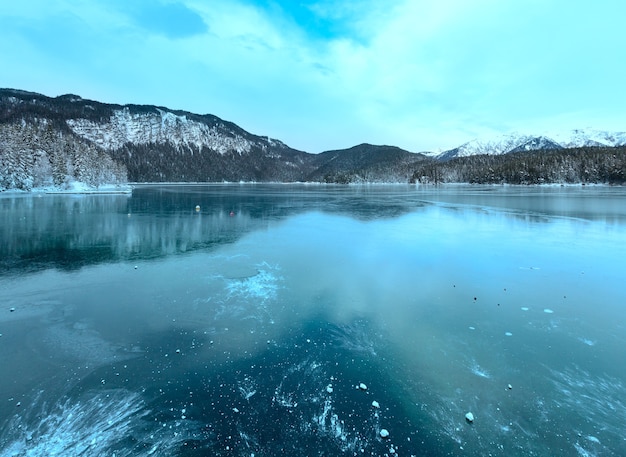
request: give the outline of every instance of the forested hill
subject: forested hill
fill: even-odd
[[[408,182],[416,166],[421,162],[431,162],[425,155],[412,153],[394,146],[378,146],[367,144],[362,144],[348,149],[328,151],[319,154],[314,157],[315,170],[304,177],[306,181],[333,183],[393,182]]]
[[[556,149],[519,153],[509,152],[496,157],[487,155],[453,158],[450,153],[441,158],[406,151],[396,147],[363,144],[346,149],[313,154],[291,148],[279,140],[252,134],[232,123],[209,114],[202,115],[150,105],[115,105],[84,99],[76,95],[65,95],[54,98],[35,93],[11,89],[0,89],[0,190],[15,189],[29,190],[40,187],[70,188],[76,181],[96,189],[104,185],[118,185],[128,182],[294,182],[299,181],[337,183],[398,182],[484,182],[526,184],[560,182],[624,183],[624,147],[604,148]],[[526,141],[523,148],[548,142]],[[492,153],[482,145],[481,153]]]
[[[446,183],[507,184],[543,184],[554,183],[573,184],[577,183],[626,185],[626,145],[617,147],[584,147],[580,148],[508,153],[504,155],[477,155],[456,158],[448,161],[431,161],[423,163],[414,171],[410,182],[431,184]]]

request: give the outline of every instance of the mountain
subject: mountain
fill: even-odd
[[[368,144],[361,144],[347,149],[326,151],[316,155],[313,161],[316,167],[314,171],[306,176],[305,181],[342,183],[365,182],[407,182],[411,175],[415,164],[421,161],[428,160],[425,155],[404,150],[394,146],[380,146]]]
[[[409,163],[426,159],[424,155],[411,153],[392,146],[359,145],[349,149],[313,154],[293,149],[278,140],[252,134],[233,123],[209,114],[202,115],[150,105],[122,105],[102,103],[71,94],[51,98],[40,94],[12,89],[0,89],[0,189],[30,189],[38,187],[70,188],[77,180],[95,189],[104,184],[131,182],[236,182],[244,181],[271,182],[319,181],[326,182],[407,182],[412,173]]]
[[[540,136],[531,138],[507,152],[508,153],[522,152],[531,151],[559,149],[563,149],[563,146],[544,136]]]
[[[310,154],[290,148],[278,140],[250,134],[236,125],[211,115],[201,115],[154,106],[107,104],[84,99],[75,95],[66,95],[54,98],[28,92],[6,89],[0,91],[0,126],[3,130],[4,155],[14,154],[19,144],[29,157],[41,154],[40,162],[61,163],[56,170],[55,185],[81,178],[75,169],[76,153],[72,152],[69,157],[59,157],[63,152],[48,141],[42,149],[39,140],[47,131],[50,139],[62,139],[73,144],[73,148],[96,151],[100,156],[105,156],[127,174],[128,180],[136,182],[270,181],[294,181],[305,172],[309,172]],[[28,178],[22,188],[30,185]]]
[[[480,182],[503,183],[572,182],[624,182],[624,149],[617,146],[626,145],[626,133],[614,133],[594,130],[578,130],[562,135],[535,135],[511,134],[485,140],[473,140],[454,149],[437,154],[417,154],[396,147],[362,144],[346,149],[313,154],[291,148],[279,140],[250,133],[235,124],[209,114],[202,115],[151,105],[122,105],[101,103],[70,94],[53,98],[35,93],[12,89],[0,89],[0,191],[11,189],[31,190],[37,188],[72,189],[79,185],[101,190],[105,186],[121,186],[128,182],[316,182],[339,183],[392,182]],[[498,161],[488,161],[484,157],[498,157]]]
[[[498,155],[516,152],[575,148],[586,147],[614,147],[626,145],[626,132],[610,132],[591,129],[587,130],[574,130],[570,132],[548,134],[539,136],[516,133],[511,133],[483,139],[474,139],[455,148],[438,153],[432,153],[428,156],[441,161],[449,160],[459,157],[467,157],[475,155]]]

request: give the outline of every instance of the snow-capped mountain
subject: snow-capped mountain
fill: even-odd
[[[514,152],[519,152],[535,150],[545,150],[597,146],[613,147],[626,145],[626,132],[612,132],[589,129],[577,129],[569,132],[549,133],[541,135],[531,135],[514,132],[489,138],[474,139],[455,148],[438,153],[429,154],[430,156],[439,160],[449,160],[453,158],[484,154],[491,155],[499,155]]]
[[[138,182],[178,181],[183,182],[247,181],[293,181],[309,170],[310,154],[290,148],[280,141],[249,133],[235,124],[211,115],[201,115],[150,105],[115,105],[84,99],[76,95],[66,95],[54,98],[35,93],[3,88],[0,92],[0,121],[4,146],[0,154],[12,157],[10,162],[17,164],[32,161],[19,159],[18,155],[33,157],[43,151],[45,156],[41,161],[45,166],[50,163],[56,174],[55,183],[78,180],[86,168],[78,171],[74,164],[78,162],[79,150],[93,150],[104,154],[127,172],[128,180]],[[0,174],[13,176],[4,187],[31,188],[30,182],[35,182],[26,170],[14,165]],[[63,148],[55,143],[55,138],[63,137],[75,144],[76,156],[60,158]],[[41,139],[45,136],[46,149],[41,148]],[[16,145],[27,146],[22,154]]]
[[[565,148],[583,147],[592,146],[604,146],[613,147],[626,145],[626,132],[612,132],[594,129],[578,129],[563,133],[554,133],[550,136]]]

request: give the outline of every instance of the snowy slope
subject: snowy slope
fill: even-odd
[[[592,146],[606,146],[613,147],[626,145],[626,132],[612,132],[594,129],[578,129],[563,133],[554,133],[550,136],[565,148]]]
[[[234,133],[221,131],[218,127],[187,119],[185,115],[178,115],[159,109],[154,113],[131,113],[128,107],[114,111],[108,122],[99,123],[83,118],[66,120],[68,125],[76,135],[91,141],[107,150],[113,150],[118,149],[128,142],[137,145],[153,143],[159,144],[170,143],[178,148],[185,146],[199,150],[205,147],[223,154],[232,151],[242,154],[250,151],[252,143],[242,136]]]
[[[514,132],[489,138],[474,139],[453,149],[429,155],[440,160],[447,160],[458,157],[464,157],[481,154],[496,155],[523,151],[594,146],[607,146],[612,147],[626,145],[626,132],[612,132],[589,129],[578,129],[567,132],[547,133],[540,135],[533,135]]]

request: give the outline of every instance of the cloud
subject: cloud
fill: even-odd
[[[626,96],[621,87],[626,76],[621,50],[626,48],[626,35],[619,33],[625,7],[618,1],[600,0],[592,4],[533,0],[448,0],[442,3],[424,0],[356,1],[304,0],[300,2],[265,0],[96,1],[90,2],[25,0],[0,4],[0,27],[3,31],[0,53],[4,84],[54,95],[71,92],[108,102],[157,104],[196,112],[216,114],[255,133],[277,137],[294,147],[314,152],[351,146],[361,142],[394,144],[415,151],[453,147],[476,136],[514,130],[619,125],[626,123],[623,108]]]
[[[149,2],[132,2],[124,1],[118,4],[118,8],[130,16],[135,22],[139,26],[150,32],[165,35],[166,37],[174,39],[188,37],[206,32],[207,28],[201,17],[181,3],[162,3],[157,1]]]

